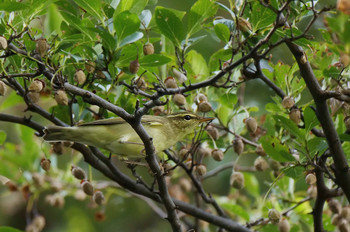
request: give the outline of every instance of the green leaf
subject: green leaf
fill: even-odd
[[[20,11],[28,8],[29,7],[28,4],[20,2],[14,1],[4,1],[0,3],[0,10],[2,11],[11,12],[16,11]]]
[[[285,175],[294,179],[298,179],[304,176],[304,173],[305,169],[303,167],[299,166],[289,166],[285,168],[282,168],[281,170]]]
[[[140,66],[151,67],[163,65],[170,62],[172,60],[169,57],[158,54],[151,54],[153,55],[148,55],[143,57],[139,60]]]
[[[227,202],[219,204],[231,214],[242,218],[246,221],[248,221],[250,220],[250,216],[246,209],[239,205]]]
[[[218,110],[217,108],[216,112],[218,116],[218,117],[223,124],[223,125],[227,126],[230,119],[230,116],[232,112],[231,110],[232,108],[227,107],[223,105],[219,105]]]
[[[150,23],[152,18],[152,14],[150,10],[143,10],[139,16],[139,18],[141,22],[140,29],[144,29],[148,27]]]
[[[141,13],[141,12],[146,6],[148,2],[148,0],[121,0],[117,8],[116,13],[118,13],[126,11],[131,11],[129,12],[134,13],[138,15]]]
[[[10,227],[5,226],[1,226],[0,228],[0,232],[23,232],[23,231]]]
[[[220,103],[226,106],[226,107],[233,108],[236,103],[237,103],[238,99],[236,94],[228,93],[223,94],[220,98],[220,102],[218,103]]]
[[[270,9],[258,3],[255,3],[253,6],[252,12],[254,12],[251,17],[251,22],[253,27],[253,31],[256,31],[264,28],[270,25],[272,25],[276,18],[276,14]]]
[[[5,142],[7,135],[5,131],[0,131],[0,145],[1,145]]]
[[[115,50],[116,46],[116,41],[114,37],[109,33],[109,31],[102,27],[99,26],[96,28],[91,29],[93,30],[99,34],[101,38],[103,46],[109,50],[111,52]]]
[[[307,146],[309,154],[311,157],[309,158],[313,158],[316,154],[322,154],[328,147],[328,145],[325,139],[324,138],[320,138],[316,137],[308,141],[307,142]]]
[[[94,16],[102,21],[103,19],[101,15],[101,1],[99,0],[75,0],[75,3],[79,5],[82,8],[87,11],[87,12],[93,16]]]
[[[219,23],[214,26],[214,29],[216,34],[219,38],[219,39],[225,43],[228,43],[230,36],[230,31],[228,27],[226,25]]]
[[[71,26],[72,26],[89,37],[92,41],[92,38],[90,34],[88,34],[86,29],[82,24],[81,19],[70,13],[69,12],[61,11],[61,15],[62,15],[64,20]]]
[[[191,8],[189,13],[188,16],[188,27],[187,38],[201,29],[201,24],[208,18],[212,16],[217,12],[218,6],[211,0],[198,0]]]
[[[210,57],[209,64],[209,71],[212,72],[219,70],[220,66],[220,63],[222,66],[223,62],[224,62],[228,60],[232,57],[232,51],[229,49],[221,49],[216,52]]]
[[[121,47],[127,44],[133,43],[141,39],[142,37],[143,39],[143,33],[138,31],[126,37],[121,41],[120,46]]]
[[[115,15],[114,16],[114,20],[113,18],[114,26],[118,39],[119,43],[121,41],[127,36],[132,34],[138,30],[140,26],[140,21],[137,15],[129,12],[130,11],[125,11],[119,14]]]
[[[291,120],[279,115],[274,115],[274,119],[275,119],[277,123],[281,124],[282,128],[283,127],[299,139],[302,140],[304,140],[305,136],[305,130],[304,132],[301,128],[300,130],[297,125],[292,121]]]
[[[311,108],[312,107],[307,107],[304,111],[304,119],[306,132],[309,132],[310,130],[320,124],[315,113]]]
[[[61,24],[63,19],[61,14],[60,13],[60,12],[55,4],[51,4],[48,9],[47,16],[45,19],[45,32],[48,36],[49,35],[53,32],[55,32],[59,35],[61,35],[62,34],[60,28]]]
[[[162,7],[157,6],[155,10],[155,20],[158,27],[162,34],[163,34],[175,44],[175,46],[179,46],[182,40],[184,39],[185,35],[185,30],[183,25],[180,19],[172,10]]]
[[[328,69],[323,70],[323,75],[329,78],[334,78],[334,79],[338,77],[340,73],[340,71],[335,67],[333,66]]]
[[[194,50],[192,50],[186,54],[186,59],[189,63],[193,72],[194,76],[197,80],[200,80],[209,76],[209,72],[207,64],[205,60],[201,54]]]
[[[280,162],[284,162],[295,161],[295,158],[289,153],[289,149],[286,145],[282,144],[281,143],[277,138],[272,136],[267,135],[263,137],[260,140],[261,143],[265,152],[273,159]]]

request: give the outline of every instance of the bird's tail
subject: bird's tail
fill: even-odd
[[[51,126],[49,126],[44,129],[44,133],[43,139],[47,141],[75,141],[76,136],[73,129],[70,127]]]

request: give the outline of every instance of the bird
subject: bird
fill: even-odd
[[[75,142],[97,147],[110,151],[111,153],[125,157],[139,157],[144,155],[144,144],[138,135],[130,125],[126,121],[119,117],[116,118],[104,119],[86,123],[71,127],[66,127],[51,125],[44,129],[44,140],[53,142],[64,141]],[[157,153],[169,148],[185,137],[185,136],[194,132],[195,128],[204,122],[210,122],[215,118],[209,117],[202,117],[192,113],[184,112],[163,116],[145,115],[141,118],[141,122],[146,131],[153,139],[153,144]]]

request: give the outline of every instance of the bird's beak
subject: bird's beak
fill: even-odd
[[[215,119],[214,117],[206,117],[202,118],[198,121],[202,122],[200,123],[205,122],[209,122]]]

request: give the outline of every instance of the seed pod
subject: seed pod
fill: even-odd
[[[68,105],[68,98],[66,93],[64,93],[66,92],[62,90],[58,90],[55,94],[55,98],[56,102],[60,105]]]
[[[62,182],[60,180],[56,180],[54,179],[50,181],[50,186],[52,190],[56,192],[60,192],[62,190],[63,186]]]
[[[42,38],[40,38],[36,40],[36,52],[39,53],[40,56],[43,57],[45,56],[49,48],[49,46],[46,39]]]
[[[350,63],[350,59],[349,55],[345,53],[341,53],[340,56],[340,62],[344,65],[342,66],[347,67]]]
[[[342,218],[343,217],[344,219],[348,219],[346,220],[350,221],[349,218],[350,220],[350,207],[348,206],[344,206],[346,207],[343,207],[340,214]]]
[[[80,180],[84,180],[86,178],[86,174],[84,170],[82,168],[78,167],[72,166],[71,171],[74,177]]]
[[[152,108],[152,110],[154,113],[154,115],[159,115],[163,113],[164,113],[164,106],[156,106]]]
[[[32,222],[32,224],[39,230],[37,231],[42,231],[45,226],[46,222],[45,217],[42,216],[42,215],[39,215],[35,216]]]
[[[57,208],[62,208],[64,206],[65,202],[64,198],[62,198],[64,197],[58,194],[54,194],[52,195],[47,195],[45,198],[45,202],[49,204],[50,206],[59,207]]]
[[[244,177],[242,173],[240,172],[233,172],[230,177],[230,184],[232,187],[236,189],[240,189],[244,188]]]
[[[238,20],[238,29],[244,32],[250,32],[252,31],[252,27],[250,23],[245,19],[241,17],[239,17]]]
[[[191,155],[189,154],[189,150],[186,148],[181,148],[179,152],[178,153],[178,157],[182,159],[187,155],[187,156]]]
[[[39,93],[44,89],[44,84],[41,80],[37,79],[36,79],[32,81],[28,88],[29,91]]]
[[[154,54],[154,47],[152,43],[146,42],[148,43],[144,44],[143,49],[143,54],[145,55],[149,55]]]
[[[202,102],[207,102],[208,100],[206,96],[204,94],[200,93],[198,94],[197,94],[195,98],[195,102],[197,105]]]
[[[334,225],[338,225],[340,221],[342,218],[342,216],[338,214],[334,214],[331,220],[331,223]]]
[[[175,79],[173,79],[175,78],[170,76],[166,78],[164,82],[166,88],[178,88],[178,86]]]
[[[327,200],[328,206],[331,211],[336,214],[339,214],[341,211],[342,207],[339,201],[336,199],[330,198],[332,199],[329,199]]]
[[[8,45],[6,38],[2,36],[0,36],[0,50],[4,50],[7,49]]]
[[[86,180],[82,180],[81,185],[81,187],[85,194],[90,195],[90,196],[94,194],[94,190],[93,186],[90,182]]]
[[[238,137],[236,137],[233,141],[233,147],[235,152],[239,155],[243,153],[244,149],[244,144],[242,139]]]
[[[282,219],[278,224],[278,226],[279,232],[289,232],[291,228],[290,224],[288,220],[284,218],[282,218]]]
[[[178,106],[184,106],[186,103],[186,99],[184,95],[180,94],[175,94],[173,97],[173,99],[174,103]]]
[[[197,165],[195,170],[197,175],[201,177],[205,175],[207,173],[207,169],[205,165],[201,164],[199,165]]]
[[[256,147],[255,151],[257,155],[262,156],[266,156],[266,154],[261,144],[260,144]]]
[[[38,232],[39,231],[34,224],[31,223],[31,224],[26,225],[25,230],[25,232]]]
[[[257,171],[265,171],[269,166],[265,159],[259,156],[259,157],[256,158],[254,162],[254,167],[255,167]]]
[[[100,79],[105,79],[106,77],[103,70],[96,70],[96,77]]]
[[[350,116],[346,116],[344,119],[345,126],[348,132],[349,130],[350,132]]]
[[[173,67],[172,68],[172,69],[174,76],[178,81],[178,82],[182,84],[183,83],[187,80],[187,78],[184,74]]]
[[[93,200],[96,204],[101,205],[103,204],[105,197],[104,199],[104,194],[100,191],[96,191],[93,195]]]
[[[277,223],[280,221],[281,216],[280,212],[275,209],[270,209],[268,212],[268,217],[272,223],[276,224]]]
[[[279,162],[275,160],[271,159],[269,161],[269,165],[272,170],[275,171],[279,171],[281,166]]]
[[[256,120],[252,117],[249,117],[245,119],[245,121],[246,127],[249,132],[253,134],[256,132],[257,128],[257,124]]]
[[[138,59],[135,60],[130,62],[129,69],[129,70],[132,74],[136,74],[138,72],[140,65]]]
[[[52,151],[57,155],[62,155],[63,153],[63,146],[62,142],[56,142],[52,144]]]
[[[219,132],[217,128],[213,126],[209,125],[205,128],[208,134],[211,138],[215,140],[219,139]]]
[[[44,176],[38,173],[33,173],[32,175],[32,179],[34,183],[35,186],[38,187],[42,187],[45,181],[44,178]]]
[[[136,85],[139,89],[144,90],[146,89],[146,83],[143,77],[141,77],[136,80]]]
[[[39,102],[40,98],[40,93],[36,92],[28,92],[27,95],[28,99],[33,103],[35,103]]]
[[[212,152],[212,149],[211,149],[207,147],[200,147],[197,152],[199,157],[207,157],[211,156]]]
[[[283,108],[288,109],[289,109],[294,106],[295,102],[294,102],[293,98],[292,98],[289,96],[285,96],[282,101],[282,104]]]
[[[180,178],[179,183],[179,185],[184,192],[189,192],[192,188],[192,183],[186,178]]]
[[[86,76],[84,72],[80,69],[76,71],[74,75],[74,76],[75,83],[76,81],[78,85],[80,85],[84,84],[86,80]]]
[[[86,195],[84,191],[80,189],[77,189],[75,193],[74,194],[74,198],[77,200],[81,201],[85,200],[87,195]]]
[[[7,91],[7,87],[5,83],[4,82],[0,80],[0,96],[4,96],[5,95]]]
[[[50,170],[51,162],[49,159],[43,158],[40,163],[41,168],[45,170],[45,171],[49,171]]]
[[[206,101],[202,101],[204,102],[200,102],[198,105],[198,111],[206,113],[207,112],[211,111],[212,107],[210,103]]]
[[[294,122],[297,124],[299,124],[301,120],[301,113],[299,109],[297,108],[292,109],[289,113],[289,118]]]
[[[223,151],[222,151],[219,149],[213,149],[211,154],[214,160],[218,161],[222,161],[224,157],[224,155]]]
[[[316,198],[317,196],[317,187],[314,185],[310,185],[310,186],[307,190],[307,195],[312,198]]]
[[[347,220],[343,219],[342,218],[339,222],[338,227],[339,231],[342,232],[350,232],[349,222]]]
[[[91,61],[87,61],[85,64],[85,69],[86,69],[88,73],[93,73],[95,70],[96,65],[95,62]]]
[[[316,177],[313,173],[309,173],[305,178],[305,180],[308,185],[312,185],[316,183]]]

